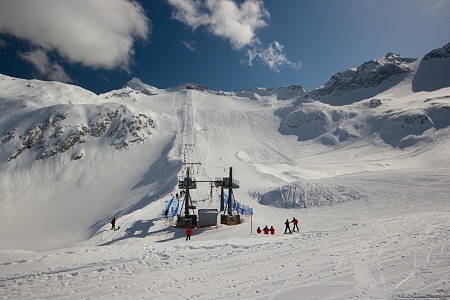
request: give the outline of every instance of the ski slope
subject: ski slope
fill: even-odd
[[[350,299],[434,298],[445,299],[449,295],[448,285],[450,272],[448,195],[450,191],[446,172],[382,171],[334,177],[324,181],[330,183],[351,186],[365,192],[368,198],[363,202],[349,203],[323,209],[299,210],[280,209],[257,206],[252,225],[273,225],[277,229],[275,236],[263,236],[250,233],[251,222],[247,217],[242,225],[232,227],[220,226],[195,230],[191,241],[185,242],[183,230],[169,226],[169,222],[157,215],[164,203],[156,202],[117,221],[122,229],[112,232],[107,224],[91,239],[66,248],[38,252],[22,251],[2,251],[2,294],[17,299],[79,299],[88,298],[157,299],[169,297],[173,299],[209,298],[240,299]],[[300,221],[300,233],[283,235],[283,220],[295,215]]]

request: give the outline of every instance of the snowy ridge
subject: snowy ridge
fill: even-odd
[[[146,95],[152,95],[158,92],[158,89],[155,87],[148,85],[144,83],[139,79],[137,78],[133,78],[133,79],[126,83],[124,87],[124,88],[128,87],[132,89],[133,90],[141,92]]]

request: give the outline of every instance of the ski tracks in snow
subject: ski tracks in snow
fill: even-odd
[[[163,298],[178,299],[215,299],[219,298],[264,299],[283,299],[302,296],[306,299],[331,299],[444,298],[449,296],[450,269],[449,220],[448,213],[424,213],[337,227],[328,231],[312,231],[273,236],[257,235],[210,240],[194,239],[186,242],[181,238],[162,243],[150,243],[145,239],[135,239],[105,246],[71,248],[71,250],[40,253],[23,253],[23,259],[9,261],[4,253],[1,260],[0,287],[4,292],[0,298],[29,299],[41,298],[52,299],[77,299],[82,298],[111,299],[159,299]],[[15,253],[10,256],[17,258],[19,254]]]

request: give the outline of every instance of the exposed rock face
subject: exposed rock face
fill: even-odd
[[[241,91],[234,94],[239,97],[247,97],[253,100],[257,100],[261,97],[273,96],[278,100],[284,100],[291,99],[297,97],[304,98],[307,94],[305,90],[302,86],[298,85],[293,85],[288,87],[270,88],[254,88]]]
[[[22,133],[13,128],[7,135],[7,141],[16,149],[9,157],[7,162],[15,159],[24,152],[28,150],[33,150],[37,152],[37,159],[45,159],[59,153],[63,153],[90,139],[105,139],[117,149],[129,146],[135,143],[143,142],[151,133],[151,129],[155,127],[155,122],[150,116],[140,113],[136,114],[132,112],[125,106],[117,104],[108,104],[103,106],[88,105],[82,106],[82,109],[65,105],[59,105],[34,111],[28,113],[29,117],[23,118],[22,123],[29,119],[33,120],[38,116],[46,115],[45,117],[34,122]],[[80,152],[73,156],[75,160],[81,159],[85,154]]]
[[[424,56],[423,60],[426,60],[440,58],[450,58],[450,43],[449,43],[440,48],[436,49],[431,51],[427,54]]]

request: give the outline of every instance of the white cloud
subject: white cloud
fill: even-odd
[[[253,62],[256,61],[269,66],[269,68],[278,73],[282,67],[286,67],[291,68],[296,70],[300,69],[302,65],[301,62],[296,63],[292,62],[286,58],[284,51],[284,46],[274,40],[267,49],[259,49],[255,48],[247,51],[248,61],[248,65],[253,65]]]
[[[44,52],[56,51],[62,58],[66,59],[71,63],[79,63],[85,66],[96,68],[112,69],[117,67],[127,70],[134,54],[133,43],[140,39],[146,40],[150,30],[150,21],[146,16],[141,5],[136,2],[124,0],[79,0],[75,1],[65,0],[2,0],[0,11],[0,33],[6,33],[28,41],[33,44],[40,47]]]
[[[203,25],[207,30],[215,35],[228,39],[235,49],[241,49],[246,46],[254,44],[258,42],[255,33],[256,30],[267,25],[266,20],[270,16],[267,10],[263,6],[263,2],[259,0],[246,0],[240,5],[231,0],[167,0],[174,8],[173,18],[186,24],[194,30]]]
[[[173,13],[172,17],[177,20],[182,22],[189,26],[194,30],[200,26],[208,24],[208,15],[202,12],[202,2],[204,1],[198,0],[168,0],[169,4],[173,6],[175,10]]]
[[[37,69],[39,73],[47,79],[63,82],[67,83],[72,82],[71,78],[67,75],[63,68],[58,64],[50,61],[45,51],[39,49],[25,53],[19,54],[22,59],[27,61],[33,65]]]

